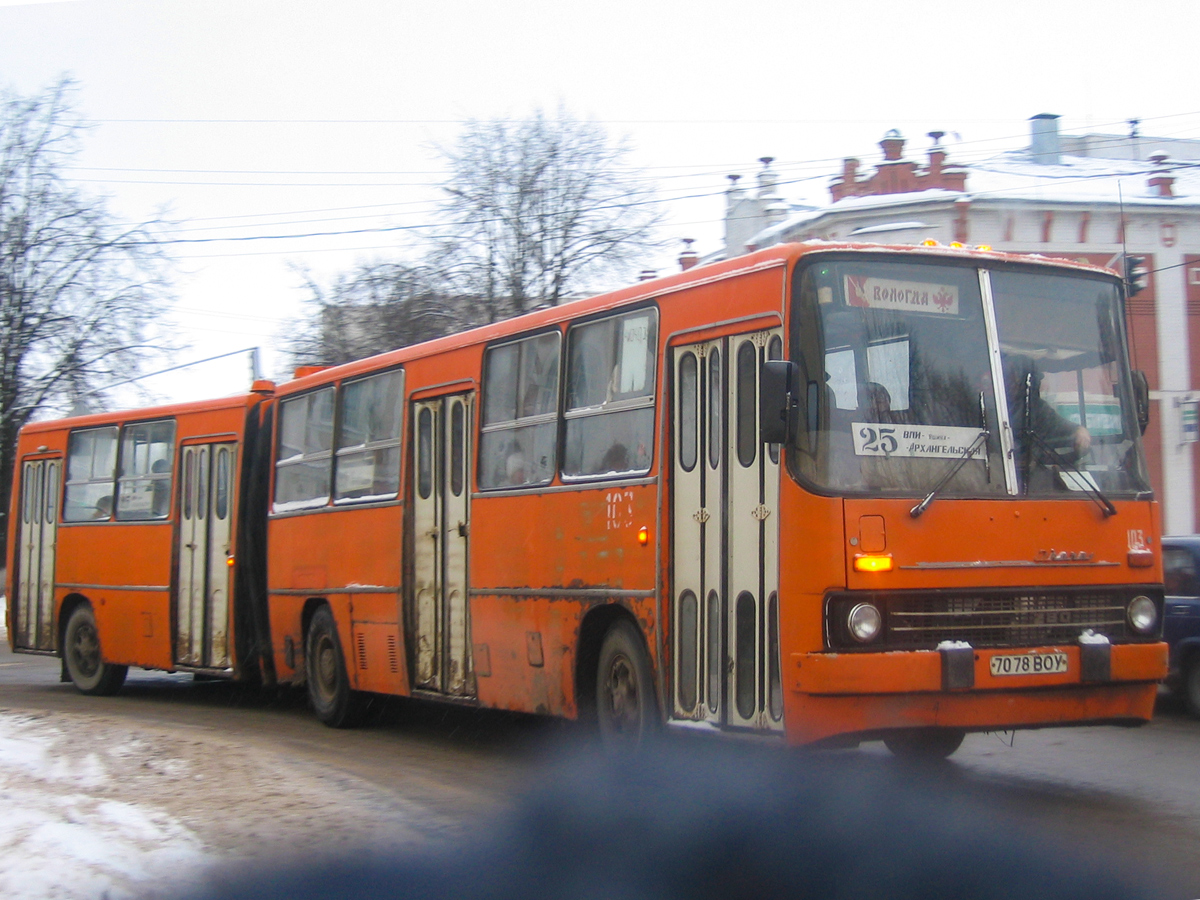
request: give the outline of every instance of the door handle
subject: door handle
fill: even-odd
[[[463,538],[466,538],[468,534],[468,528],[467,523],[463,521],[459,521],[457,525],[458,535]]]

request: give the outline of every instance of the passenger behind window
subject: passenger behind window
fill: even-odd
[[[519,443],[513,442],[509,452],[505,459],[505,470],[504,483],[511,486],[519,486],[527,483],[525,454]]]
[[[92,516],[92,520],[106,520],[110,519],[112,514],[113,500],[112,495],[103,495],[96,502]]]
[[[155,480],[153,486],[152,512],[154,517],[161,518],[168,516],[170,505],[170,489],[171,483],[169,477]],[[170,462],[165,459],[157,459],[151,465],[151,474],[166,474],[170,472]]]
[[[616,443],[608,448],[601,460],[599,474],[620,473],[631,471],[628,448],[622,443]]]

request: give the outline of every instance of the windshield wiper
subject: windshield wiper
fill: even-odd
[[[986,449],[986,442],[989,436],[989,431],[982,429],[977,437],[957,459],[954,465],[939,481],[920,503],[910,509],[910,514],[914,519],[922,515],[945,485],[957,474],[982,445],[985,449],[985,461],[987,456]]]
[[[1090,475],[1085,472],[1067,458],[1035,431],[1027,428],[1024,438],[1032,437],[1035,443],[1054,460],[1061,467],[1069,469],[1079,477],[1073,480],[1100,506],[1106,518],[1115,515],[1118,511],[1108,498],[1101,492]],[[1028,482],[1028,473],[1026,477]]]

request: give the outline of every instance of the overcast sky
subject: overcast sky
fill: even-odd
[[[932,130],[948,131],[951,159],[966,160],[1025,145],[1030,115],[1057,112],[1063,131],[1127,131],[1126,119],[1139,117],[1146,135],[1200,138],[1200,82],[1189,40],[1200,23],[1200,5],[1192,0],[1029,2],[935,5],[858,0],[719,2],[489,0],[484,2],[381,0],[60,0],[24,4],[0,1],[0,87],[29,95],[66,74],[78,80],[77,109],[93,123],[73,175],[88,192],[105,195],[121,219],[145,219],[163,207],[179,225],[174,237],[209,242],[172,244],[178,286],[175,318],[191,346],[182,358],[197,358],[250,346],[263,346],[269,375],[284,375],[276,348],[283,323],[300,312],[302,269],[323,282],[361,260],[405,254],[407,230],[430,224],[439,175],[436,147],[450,145],[467,118],[520,117],[539,107],[597,120],[633,147],[632,161],[657,182],[664,200],[666,252],[650,264],[666,271],[687,236],[702,254],[719,247],[726,173],[754,174],[760,156],[775,156],[786,197],[820,196],[845,155],[875,162],[882,133],[896,127],[922,152]],[[237,359],[149,383],[166,400],[229,392],[244,388],[247,368]],[[333,232],[359,232],[282,240],[262,237]]]

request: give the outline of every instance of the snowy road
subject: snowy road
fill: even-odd
[[[446,753],[416,737],[402,752],[389,752],[387,736],[367,730],[355,734],[335,733],[314,722],[297,697],[242,696],[234,685],[192,682],[191,677],[132,671],[126,689],[116,698],[86,698],[58,680],[58,660],[13,654],[0,648],[0,896],[7,900],[91,900],[177,896],[184,889],[201,883],[208,866],[339,854],[347,850],[401,848],[451,834],[463,821],[497,806],[508,765],[492,766],[487,752],[467,747]]]
[[[464,839],[538,772],[539,756],[532,749],[571,731],[554,722],[415,703],[391,703],[373,726],[348,733],[319,726],[297,693],[271,694],[217,682],[195,682],[188,676],[132,671],[124,691],[114,698],[83,697],[60,681],[57,659],[10,654],[4,646],[0,651],[0,895],[7,900],[48,897],[81,900],[178,896],[181,888],[198,883],[207,867],[354,851],[413,847],[432,839]],[[1166,881],[1168,897],[1189,900],[1200,893],[1200,725],[1168,700],[1156,721],[1143,729],[1086,728],[1019,733],[1011,748],[992,735],[971,735],[940,776],[949,788],[983,811],[1026,821],[1104,862],[1141,867]],[[896,765],[878,744],[843,753],[850,765],[867,769]]]
[[[151,805],[114,799],[112,790],[118,782],[129,783],[129,769],[151,764],[153,749],[137,738],[119,739],[99,752],[90,744],[78,747],[73,723],[64,723],[66,731],[47,716],[0,713],[0,895],[15,900],[40,898],[127,897],[140,887],[195,872],[205,861],[203,844],[194,832],[177,819]],[[181,760],[165,759],[158,774],[170,778],[196,777]]]

